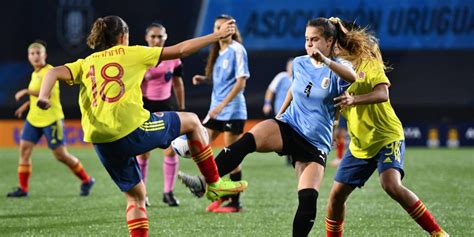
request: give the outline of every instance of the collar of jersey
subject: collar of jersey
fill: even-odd
[[[315,68],[319,69],[324,67],[326,65],[322,63],[320,64],[316,64],[316,61],[310,57],[309,58],[311,63]]]
[[[229,44],[228,44],[227,48],[222,51],[219,51],[219,55],[221,55],[227,52],[229,48],[232,44],[234,44],[235,41],[233,39],[232,42]]]

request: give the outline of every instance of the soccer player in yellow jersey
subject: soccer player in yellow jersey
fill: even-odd
[[[166,47],[129,46],[128,25],[119,16],[108,16],[96,20],[88,37],[88,46],[98,51],[83,59],[54,68],[47,73],[40,92],[38,106],[45,109],[50,107],[50,93],[57,80],[63,80],[70,84],[80,84],[80,96],[79,100],[82,116],[82,124],[84,131],[84,141],[92,143],[102,163],[115,183],[125,194],[127,201],[126,218],[131,236],[148,236],[148,221],[145,204],[146,191],[135,156],[159,147],[163,149],[169,147],[172,140],[183,134],[187,135],[192,156],[208,184],[207,197],[212,200],[241,192],[248,186],[245,181],[233,182],[220,179],[213,157],[213,153],[205,137],[202,125],[195,114],[183,112],[161,112],[151,113],[143,108],[141,85],[144,75],[148,68],[155,66],[162,60],[169,60],[187,56],[210,44],[235,33],[234,20],[230,20],[221,25],[219,30],[209,35],[185,41],[174,46]]]
[[[29,180],[32,170],[32,165],[31,156],[33,148],[43,135],[47,138],[48,146],[52,151],[56,159],[68,166],[71,170],[82,182],[80,192],[81,197],[89,195],[90,189],[94,183],[94,179],[88,175],[79,160],[67,151],[64,137],[63,122],[64,116],[60,102],[59,85],[60,84],[56,83],[51,94],[51,109],[47,111],[42,110],[36,106],[41,83],[45,74],[53,67],[46,63],[46,50],[45,43],[40,40],[29,45],[28,50],[28,57],[29,61],[34,68],[28,88],[20,90],[16,93],[15,98],[18,102],[24,95],[29,95],[29,100],[22,105],[15,113],[19,119],[29,107],[29,111],[21,134],[20,147],[20,154],[18,170],[19,187],[14,191],[7,194],[7,197],[24,197],[28,196]]]
[[[329,198],[327,210],[326,225],[327,237],[342,236],[346,201],[349,196],[356,187],[362,187],[376,169],[378,169],[381,185],[385,192],[402,206],[421,227],[433,236],[449,236],[446,232],[442,230],[426,207],[414,193],[401,184],[404,173],[403,166],[405,151],[405,145],[403,128],[390,103],[388,90],[390,83],[384,71],[385,67],[382,58],[377,39],[366,31],[352,24],[343,23],[337,18],[330,18],[335,22],[348,28],[356,28],[356,30],[351,30],[349,38],[366,38],[361,55],[346,55],[342,50],[340,55],[352,61],[356,69],[359,78],[340,96],[334,99],[342,109],[342,114],[347,120],[347,125],[351,141],[349,147],[336,172],[335,179]],[[347,42],[337,42],[344,46]]]

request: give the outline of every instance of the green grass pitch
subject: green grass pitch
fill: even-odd
[[[96,184],[89,197],[79,197],[79,181],[70,172],[68,168],[55,160],[47,149],[37,148],[33,153],[33,173],[30,179],[30,197],[20,199],[7,199],[4,195],[17,185],[17,159],[18,154],[16,149],[0,149],[0,195],[0,236],[127,236],[128,232],[124,216],[125,208],[125,199],[103,168],[92,149],[70,149],[70,152],[79,157],[90,174],[96,178]],[[150,236],[291,236],[292,221],[297,204],[296,184],[294,170],[284,164],[284,160],[273,153],[265,154],[252,154],[243,162],[243,176],[249,183],[249,189],[241,196],[245,211],[234,214],[216,214],[203,212],[208,201],[195,198],[178,182],[174,193],[181,201],[181,207],[173,208],[161,204],[162,190],[162,156],[160,151],[154,151],[150,164],[148,191],[153,206],[148,209],[150,224]],[[453,236],[474,236],[474,149],[451,150],[447,149],[417,149],[409,148],[406,154],[405,162],[406,176],[403,183],[418,194],[435,216],[440,224]],[[348,202],[345,230],[345,236],[428,236],[425,232],[412,221],[402,208],[388,197],[380,187],[377,176],[375,173],[364,188],[355,191]],[[318,212],[311,236],[325,236],[324,221],[327,198],[335,171],[332,167],[327,169],[318,201]],[[191,160],[181,159],[180,167],[183,171],[196,174],[197,169]]]

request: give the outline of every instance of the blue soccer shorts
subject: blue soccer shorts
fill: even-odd
[[[336,172],[334,180],[340,183],[361,188],[377,168],[379,174],[388,169],[393,168],[399,171],[403,179],[404,173],[403,167],[405,152],[405,143],[403,140],[390,143],[383,148],[373,157],[369,159],[362,159],[354,157],[351,152],[347,150]]]
[[[62,145],[65,145],[64,136],[64,121],[61,119],[45,127],[36,127],[34,126],[26,120],[24,124],[21,136],[21,140],[29,141],[35,144],[37,144],[41,137],[45,134],[46,140],[47,138],[48,147],[53,150]]]
[[[116,141],[108,143],[95,143],[94,147],[102,163],[111,177],[122,192],[128,191],[140,182],[142,178],[141,172],[137,163],[135,156],[152,150],[156,148],[160,148],[164,149],[170,146],[171,142],[180,135],[180,130],[181,122],[176,112],[158,112],[156,113],[151,113],[149,120],[128,135]]]

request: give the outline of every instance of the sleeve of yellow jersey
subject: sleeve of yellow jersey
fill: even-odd
[[[77,61],[70,63],[65,64],[66,68],[68,68],[69,71],[71,75],[71,80],[66,82],[70,85],[76,84],[79,84],[81,80],[83,72],[82,67],[82,65],[84,61],[83,59],[78,59]]]
[[[138,52],[142,60],[142,63],[146,65],[148,67],[157,66],[159,62],[163,48],[161,47],[154,47],[138,46]]]
[[[385,74],[384,68],[382,63],[375,61],[373,61],[369,63],[369,68],[371,76],[370,81],[372,88],[380,84],[387,84],[389,87],[391,84],[389,80]]]

